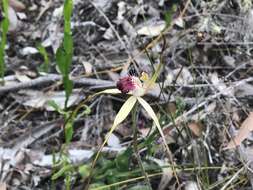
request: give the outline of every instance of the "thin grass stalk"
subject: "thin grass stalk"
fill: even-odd
[[[141,170],[143,175],[145,178],[146,185],[149,186],[150,189],[152,189],[150,181],[147,173],[146,172],[141,160],[141,158],[139,154],[138,147],[138,142],[137,138],[138,140],[137,131],[138,133],[137,126],[137,108],[138,108],[137,104],[136,104],[133,109],[131,113],[132,113],[132,120],[133,136],[133,149],[135,153],[137,160],[139,166]]]

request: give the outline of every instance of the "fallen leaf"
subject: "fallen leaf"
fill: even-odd
[[[195,136],[196,135],[198,138],[202,133],[203,127],[200,123],[196,122],[191,122],[188,126]]]
[[[39,52],[36,48],[32,47],[26,47],[22,49],[21,49],[20,53],[23,55],[28,55],[35,54]]]
[[[246,119],[245,119],[240,128],[237,135],[232,139],[231,140],[228,144],[226,148],[225,146],[225,149],[229,149],[234,148],[239,145],[240,145],[242,141],[248,137],[250,133],[253,129],[253,112],[250,112],[250,113]]]
[[[170,102],[167,104],[166,111],[170,112],[168,113],[174,115],[175,115],[177,110],[176,104],[174,102]]]
[[[9,6],[11,6],[14,10],[18,12],[22,11],[26,8],[24,4],[19,1],[15,0],[9,0]]]
[[[16,79],[21,82],[30,82],[31,80],[29,77],[21,72],[16,71],[15,74]]]
[[[48,101],[53,101],[62,109],[64,108],[64,104],[65,100],[66,99],[65,94],[63,91],[51,92],[47,92],[47,93],[35,90],[22,90],[18,92],[18,95],[14,95],[18,102],[20,102],[22,105],[31,107],[36,108],[43,108],[47,110],[48,111],[55,111],[48,103]],[[67,107],[69,107],[78,104],[82,98],[81,99],[82,96],[80,94],[80,89],[75,89],[69,98],[68,104]]]
[[[228,96],[233,96],[234,92],[234,90],[232,89],[227,90],[227,87],[223,80],[220,78],[219,78],[217,73],[213,73],[211,74],[210,75],[210,79],[215,88],[221,92],[219,93],[223,93],[221,94]]]
[[[19,19],[22,20],[26,20],[27,19],[27,15],[25,13],[21,12],[17,12],[16,14]]]
[[[240,85],[236,87],[235,86],[235,91],[236,97],[240,97],[251,96],[253,95],[253,85],[252,85],[249,83],[244,83]]]
[[[148,158],[153,161],[159,165],[162,169],[162,174],[163,172],[158,188],[158,190],[163,190],[168,188],[168,185],[171,180],[173,176],[173,171],[171,167],[167,167],[168,161],[164,160],[157,159],[152,157]]]
[[[0,190],[7,190],[7,186],[6,183],[2,183],[1,181],[0,186]]]
[[[176,84],[181,85],[187,85],[193,82],[193,77],[191,73],[188,68],[183,68],[181,71],[181,68],[176,68],[178,69],[173,70],[170,72],[168,74],[166,78],[165,85],[169,85],[173,83],[174,81],[175,80],[176,80]]]
[[[8,17],[9,21],[10,25],[9,23],[9,29],[8,27],[9,32],[13,32],[17,29],[18,25],[18,20],[15,10],[10,6],[9,5],[8,12]]]
[[[236,60],[231,56],[223,56],[223,59],[225,63],[229,66],[234,67],[236,67],[235,63],[236,65]]]
[[[183,18],[181,17],[179,17],[174,20],[174,24],[181,28],[184,28],[185,24]]]
[[[138,129],[138,130],[143,138],[146,138],[147,136],[150,132],[150,128],[140,128],[142,129]]]
[[[120,148],[121,147],[119,138],[114,134],[112,133],[109,138],[107,142],[108,146],[116,148]]]
[[[127,7],[126,3],[121,1],[121,3],[120,1],[117,5],[118,7],[117,20],[121,21],[124,20],[124,14],[125,14],[127,10],[126,9],[126,5]]]
[[[185,186],[185,190],[200,190],[199,186],[198,186],[197,182],[193,181],[189,181],[187,182],[186,182]]]
[[[114,32],[112,28],[110,26],[105,32],[103,35],[103,38],[107,39],[105,40],[110,40],[114,39],[115,35],[114,37]]]
[[[152,24],[148,26],[145,26],[139,29],[137,32],[139,35],[143,35],[153,37],[157,36],[165,29],[166,25],[166,23],[164,22],[157,24]]]
[[[84,67],[85,71],[85,73],[89,75],[90,74],[92,73],[92,68],[93,68],[91,63],[84,61],[82,63]]]

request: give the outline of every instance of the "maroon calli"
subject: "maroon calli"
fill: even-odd
[[[119,90],[123,93],[128,93],[128,92],[133,90],[137,87],[136,86],[135,82],[134,77],[130,76],[125,76],[127,77],[120,78],[116,85]]]

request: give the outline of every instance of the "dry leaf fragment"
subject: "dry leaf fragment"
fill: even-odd
[[[10,6],[9,5],[8,12],[8,18],[10,22],[9,29],[8,28],[9,32],[13,32],[17,29],[19,21],[18,20],[15,10]]]
[[[85,73],[89,75],[90,73],[91,75],[92,71],[93,67],[91,63],[84,61],[82,63],[84,67],[85,71]]]
[[[21,48],[20,53],[23,55],[30,55],[35,54],[39,52],[38,49],[37,49],[33,47],[26,47],[22,49]]]
[[[7,190],[7,186],[6,183],[2,182],[0,182],[0,190]]]
[[[184,21],[182,17],[179,17],[174,20],[174,24],[181,28],[184,28],[185,26],[185,25]]]
[[[15,74],[16,79],[21,82],[30,82],[31,80],[28,76],[21,72],[16,71]]]
[[[240,145],[242,141],[248,137],[250,133],[253,129],[253,112],[250,112],[250,113],[246,119],[245,119],[240,128],[237,135],[236,134],[235,138],[231,139],[231,141],[230,141],[225,149],[229,149],[234,148],[239,145]]]
[[[9,4],[15,11],[20,12],[22,11],[26,8],[24,4],[19,1],[15,0],[9,0]]]
[[[108,146],[116,148],[121,148],[122,146],[120,144],[120,140],[116,135],[112,133],[107,142]]]
[[[164,30],[166,26],[165,22],[161,22],[161,23],[152,24],[147,26],[145,26],[139,29],[137,32],[139,35],[143,35],[153,37],[157,36]]]
[[[175,115],[177,111],[177,108],[175,103],[173,102],[169,102],[167,106],[166,112],[167,110],[169,113],[170,114]]]
[[[159,190],[163,190],[168,188],[168,185],[171,180],[173,176],[173,172],[172,168],[168,167],[163,167],[168,165],[168,161],[164,160],[160,160],[152,157],[148,158],[153,161],[157,164],[162,168],[162,172],[163,172],[161,180],[157,189]]]
[[[219,93],[223,93],[221,94],[228,96],[232,96],[234,95],[234,91],[233,89],[229,89],[228,91],[227,86],[221,78],[219,78],[217,73],[213,73],[211,74],[210,75],[210,79],[215,88],[221,92]]]
[[[8,18],[10,23],[9,28],[9,32],[13,32],[18,28],[19,22],[17,16],[17,12],[21,12],[22,11],[26,8],[24,4],[16,0],[9,0],[8,14]]]
[[[203,129],[203,127],[200,123],[196,122],[192,122],[187,126],[190,128],[194,135],[196,135],[198,138],[201,134]]]
[[[194,80],[192,75],[190,71],[188,70],[190,69],[184,68],[181,70],[181,68],[176,68],[178,69],[173,70],[170,72],[168,74],[166,78],[165,85],[169,85],[173,83],[174,80],[176,80],[176,83],[179,85],[187,85],[193,82]]]
[[[185,190],[200,190],[199,186],[198,186],[197,182],[193,181],[189,181],[187,182],[186,182],[185,186]]]

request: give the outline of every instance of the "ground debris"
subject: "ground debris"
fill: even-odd
[[[137,140],[139,152],[143,166],[138,164],[138,155],[133,150],[133,137],[132,118],[128,118],[116,128],[102,152],[103,157],[98,160],[98,166],[91,181],[91,185],[125,189],[150,189],[147,184],[151,185],[152,189],[184,189],[188,190],[209,189],[253,189],[252,167],[252,154],[253,66],[252,58],[253,44],[253,3],[249,0],[238,0],[214,1],[200,0],[196,1],[186,0],[179,1],[151,0],[126,1],[122,0],[73,0],[74,9],[70,24],[74,47],[72,63],[69,74],[74,89],[67,104],[61,76],[56,61],[56,54],[63,41],[64,30],[63,19],[63,0],[9,0],[9,17],[10,25],[6,48],[4,85],[0,84],[0,189],[51,189],[52,185],[57,189],[64,189],[65,174],[74,175],[69,178],[72,189],[84,189],[94,155],[99,149],[112,125],[118,111],[129,95],[125,94],[91,96],[100,91],[109,88],[115,88],[118,80],[128,75],[139,76],[144,72],[150,77],[159,64],[162,63],[162,69],[152,91],[144,97],[154,110],[163,129],[179,178],[178,183],[171,166],[163,150],[161,140],[147,113],[141,109],[137,109]],[[65,140],[66,126],[73,123],[73,137],[69,145]],[[66,158],[63,165],[54,166],[53,159]],[[48,72],[44,70],[46,56],[49,61]],[[52,183],[52,177],[57,170],[59,177]],[[149,176],[148,180],[143,177],[145,173],[140,172],[142,167]],[[58,110],[50,106],[50,102],[58,104]],[[0,11],[1,21],[5,17],[1,6]],[[39,45],[45,50],[44,54],[39,51]],[[81,175],[78,168],[85,169]],[[66,163],[70,164],[65,168]]]

